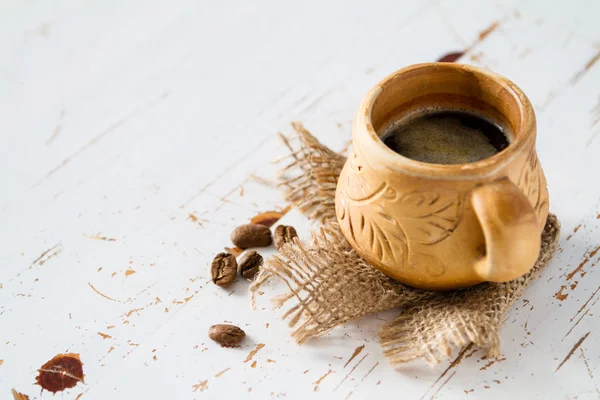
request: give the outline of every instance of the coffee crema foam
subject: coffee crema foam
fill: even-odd
[[[388,125],[381,136],[381,140],[391,149],[402,156],[418,161],[436,164],[463,164],[472,163],[490,157],[506,148],[512,140],[512,134],[507,128],[493,121],[487,117],[469,110],[448,108],[429,108],[415,112]]]

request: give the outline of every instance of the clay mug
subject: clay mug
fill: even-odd
[[[520,277],[532,268],[539,254],[542,231],[548,214],[549,200],[545,178],[536,153],[536,122],[531,103],[520,89],[506,78],[471,66],[449,63],[428,63],[410,66],[390,75],[374,87],[363,100],[353,122],[353,149],[339,177],[335,199],[337,219],[344,235],[355,250],[366,260],[385,274],[407,285],[423,289],[442,290],[471,286],[485,281],[504,282]],[[416,110],[431,107],[471,110],[507,125],[513,133],[506,148],[490,157],[467,164],[436,164],[417,161],[404,157],[387,147],[379,137],[389,124]]]

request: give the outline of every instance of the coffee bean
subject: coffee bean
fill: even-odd
[[[237,272],[237,263],[234,255],[227,253],[220,253],[216,255],[211,264],[211,274],[213,283],[219,286],[225,287],[232,283],[235,280]]]
[[[280,251],[284,245],[288,243],[292,243],[293,239],[297,237],[297,234],[295,228],[291,226],[280,225],[276,227],[274,235],[274,241],[275,247]]]
[[[260,254],[255,251],[250,251],[242,256],[238,264],[238,273],[248,280],[252,280],[259,270],[263,263],[263,258]]]
[[[233,347],[239,345],[243,339],[246,335],[244,331],[240,328],[234,325],[224,324],[218,324],[210,327],[208,332],[209,338],[218,343],[223,347]]]
[[[231,234],[231,240],[235,246],[245,249],[251,247],[264,247],[269,246],[272,242],[272,238],[270,229],[264,225],[256,224],[247,224],[237,227]]]

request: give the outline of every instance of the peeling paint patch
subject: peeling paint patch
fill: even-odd
[[[319,386],[325,378],[331,374],[332,373],[334,373],[335,372],[330,369],[330,370],[313,383],[315,385],[313,391],[316,392],[319,390]],[[309,371],[307,369],[307,371],[305,373]]]
[[[364,349],[365,345],[361,345],[355,349],[353,353],[344,366],[344,368]]]
[[[135,308],[131,310],[124,314],[126,317],[130,317],[133,313],[138,313],[136,312],[141,311],[145,309],[145,307],[140,307],[142,308]]]
[[[379,362],[376,362],[373,366],[363,377],[360,382],[363,382],[371,373],[379,364]]]
[[[499,24],[497,21],[493,23],[490,26],[484,30],[480,32],[478,37],[479,41],[482,41],[494,31],[498,28]]]
[[[590,366],[583,350],[583,349],[580,348],[581,355],[580,358],[582,358],[586,366],[587,371],[590,378],[598,395],[600,396],[600,390],[597,385],[594,377],[592,372],[592,368]]]
[[[110,297],[98,291],[89,281],[88,284],[92,289],[95,292],[100,295],[100,296],[112,301],[118,302],[119,303],[124,304],[124,302]]]
[[[584,310],[589,303],[595,296],[600,290],[600,286],[598,286],[598,287],[592,294],[588,299],[577,312],[570,320],[571,321]]]
[[[339,388],[354,371],[362,362],[368,355],[368,353],[361,358],[342,380],[336,387],[334,390],[334,392]]]
[[[563,289],[564,291],[567,287],[566,285],[562,285],[559,291],[554,294],[554,297],[560,301],[564,301],[568,296],[568,293],[563,293]]]
[[[570,358],[573,354],[581,345],[587,338],[590,334],[592,332],[588,332],[588,333],[581,337],[574,345],[563,361],[560,363],[555,372],[557,372]]]
[[[600,250],[600,246],[596,246],[593,250],[589,250],[585,253],[584,254],[584,258],[580,263],[576,269],[571,272],[567,275],[566,280],[571,280],[579,271],[580,273],[582,278],[586,273],[586,272],[582,270],[585,265],[592,259],[593,259]]]
[[[191,222],[197,223],[200,227],[204,228],[204,224],[203,223],[209,222],[208,220],[200,218],[193,213],[189,213],[187,219],[193,221]]]
[[[489,362],[484,366],[479,369],[482,371],[483,371],[487,369],[494,364],[498,362],[501,362],[506,360],[505,356],[504,358],[491,360],[490,362]]]
[[[28,269],[32,269],[35,265],[43,265],[52,258],[58,255],[62,250],[62,246],[59,244],[56,245],[46,250],[30,265]]]
[[[455,62],[461,57],[465,54],[461,51],[457,51],[455,52],[451,52],[444,55],[440,57],[440,58],[435,61],[439,62]]]
[[[430,387],[425,394],[427,394],[449,371],[457,367],[461,362],[467,352],[470,351],[473,346],[473,343],[471,343],[465,347],[452,362],[436,380]],[[440,386],[432,396],[433,399],[435,396],[447,383],[455,374],[457,371],[456,369]]]
[[[206,391],[204,390],[208,389],[208,380],[203,380],[205,381],[201,381],[197,384],[192,386],[193,392],[195,392],[199,390],[201,392]]]
[[[219,372],[215,375],[216,378],[220,377],[224,374],[229,370],[232,368],[227,368]]]
[[[263,348],[265,347],[265,345],[261,343],[259,344],[257,344],[256,348],[251,351],[248,355],[244,361],[244,363],[246,363],[252,360],[252,359],[256,354],[259,351]]]

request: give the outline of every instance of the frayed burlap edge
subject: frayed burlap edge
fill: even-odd
[[[283,138],[290,154],[279,178],[287,199],[307,215],[324,224],[313,232],[310,239],[304,242],[297,240],[285,246],[280,253],[267,261],[251,286],[252,304],[259,288],[275,276],[287,285],[287,292],[272,299],[276,307],[288,307],[282,316],[292,328],[292,336],[299,344],[325,334],[338,325],[368,314],[399,307],[399,316],[381,327],[380,338],[386,357],[395,365],[422,358],[433,364],[451,356],[454,349],[472,343],[484,350],[490,358],[500,356],[499,330],[506,313],[553,255],[557,247],[560,225],[555,215],[549,215],[543,234],[540,256],[533,269],[523,277],[506,283],[487,283],[466,289],[443,293],[409,288],[389,278],[371,266],[354,251],[342,235],[335,218],[334,201],[337,179],[346,159],[324,146],[299,123],[293,123],[296,138]]]
[[[291,139],[281,135],[281,138],[289,150],[289,156],[280,161],[284,165],[278,172],[278,186],[283,187],[286,199],[310,218],[323,223],[335,220],[335,206],[334,202],[337,180],[346,161],[345,157],[334,152],[322,144],[304,128],[301,123],[295,122],[291,124],[297,135]]]

